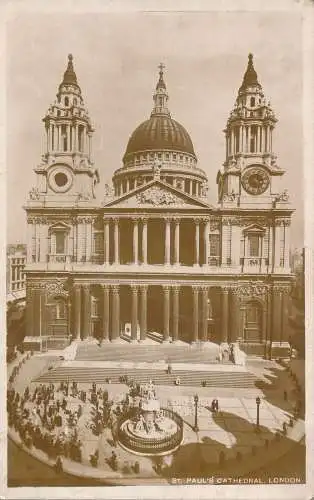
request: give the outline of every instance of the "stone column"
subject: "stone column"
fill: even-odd
[[[91,217],[87,217],[89,218],[86,218],[86,261],[89,262],[92,260],[92,240],[93,224],[93,220]]]
[[[179,265],[180,263],[180,221],[179,219],[175,219],[175,225],[174,252],[175,252],[174,259],[174,263],[175,265]]]
[[[132,297],[132,315],[131,334],[132,342],[136,342],[137,340],[137,335],[138,315],[138,289],[139,289],[138,285],[131,285]]]
[[[260,152],[261,150],[260,144],[261,136],[261,129],[259,125],[257,128],[257,152]]]
[[[119,264],[119,220],[120,219],[116,218],[114,220],[114,262],[115,264]]]
[[[208,340],[208,288],[209,287],[205,286],[201,288],[202,296],[202,332],[201,339],[204,343]]]
[[[119,285],[115,285],[113,286],[112,287],[112,320],[112,341],[117,340],[119,339],[120,335],[120,304]]]
[[[105,222],[104,233],[104,242],[105,260],[104,258],[105,265],[109,265],[110,253],[110,231],[109,220],[107,219],[105,219],[104,224]]]
[[[280,254],[280,248],[282,233],[284,229],[283,228],[280,221],[276,220],[275,223],[275,228],[274,249],[274,257],[273,255],[274,267],[275,267],[274,272],[276,272],[276,269],[280,268],[281,255]]]
[[[290,272],[290,220],[286,220],[288,221],[284,221],[284,266],[287,270],[287,272]]]
[[[34,297],[34,293],[33,284],[32,284],[28,282],[26,286],[26,335],[29,336],[34,336],[34,302],[33,304]]]
[[[221,342],[226,343],[228,342],[228,306],[229,292],[229,288],[227,287],[222,287],[221,290],[221,316],[222,320],[221,325]]]
[[[205,219],[204,222],[204,265],[207,266],[208,266],[209,256],[209,219]]]
[[[200,233],[200,229],[199,224],[200,226],[200,221],[199,219],[195,219],[195,263],[194,265],[198,266],[199,264],[199,245]]]
[[[288,342],[289,338],[289,323],[288,319],[289,311],[289,299],[290,291],[289,287],[285,287],[282,291],[282,318],[281,337],[281,341],[284,342]]]
[[[171,233],[170,218],[166,218],[164,219],[165,221],[165,264],[168,265],[170,264],[171,241]]]
[[[70,151],[70,124],[67,124],[66,127],[66,131],[67,147],[67,151]]]
[[[140,285],[141,300],[140,319],[140,340],[143,341],[146,339],[147,327],[147,294],[148,286],[146,285]]]
[[[230,326],[230,338],[232,342],[236,342],[239,337],[241,336],[240,333],[240,300],[238,292],[238,288],[236,286],[232,288],[231,289],[231,312],[232,310],[231,316],[232,320]]]
[[[72,335],[72,306],[71,301],[68,297],[67,304],[67,331],[68,337],[71,333]],[[43,308],[42,306],[42,310],[43,312]],[[43,301],[43,296],[42,299]],[[43,318],[43,315],[42,316]]]
[[[133,219],[133,259],[135,264],[138,264],[138,219],[136,218]]]
[[[172,287],[173,293],[173,327],[172,338],[173,342],[174,342],[178,341],[179,333],[179,300],[180,286],[176,285]]]
[[[37,282],[36,285],[33,290],[33,318],[34,332],[34,336],[40,336],[42,335],[41,326],[41,293],[40,286]]]
[[[193,296],[193,335],[192,342],[197,342],[199,338],[199,332],[198,334],[199,326],[199,287],[197,286],[192,286]]]
[[[164,287],[163,285],[164,299],[164,330],[163,341],[165,342],[169,342],[170,332],[169,333],[170,319],[170,286],[166,285]]]
[[[147,264],[147,222],[148,222],[146,218],[142,219],[143,223],[142,232],[142,256],[143,264]]]
[[[103,286],[102,284],[103,294],[103,330],[102,337],[103,341],[109,341],[109,322],[110,312],[109,308],[110,300],[110,288],[108,284],[104,284]]]
[[[274,285],[272,292],[272,322],[271,341],[281,341],[282,317],[282,290],[281,286]]]
[[[248,129],[248,152],[251,152],[251,127],[249,124]]]
[[[61,142],[61,125],[58,125],[58,150],[59,152],[62,151]]]
[[[47,263],[48,247],[48,225],[44,224],[41,222],[39,226],[40,230],[39,234],[40,240],[39,261],[43,263]]]
[[[77,340],[81,340],[81,286],[75,283],[74,288],[74,332],[73,332]]]
[[[85,339],[89,337],[91,333],[90,330],[90,286],[84,283],[83,288],[83,298],[84,296],[83,303],[84,310],[83,319],[83,338]]]

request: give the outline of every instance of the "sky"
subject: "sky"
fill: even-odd
[[[302,112],[302,54],[301,17],[299,11],[273,12],[129,13],[64,14],[20,13],[7,24],[7,68],[6,72],[7,106],[7,242],[26,242],[26,217],[22,207],[31,188],[37,184],[33,170],[39,163],[44,152],[45,138],[43,118],[49,106],[54,100],[66,66],[68,53],[73,53],[74,66],[86,105],[95,128],[93,139],[93,157],[102,178],[96,195],[100,202],[103,198],[104,184],[110,182],[114,170],[122,166],[122,158],[130,135],[139,124],[148,118],[153,106],[152,97],[157,80],[159,62],[165,63],[165,79],[169,96],[169,107],[172,117],[181,123],[190,133],[199,164],[209,177],[209,203],[217,203],[216,175],[225,158],[225,146],[223,130],[233,105],[247,65],[248,52],[254,53],[254,65],[266,96],[270,101],[278,119],[274,137],[274,151],[278,158],[278,164],[286,170],[284,185],[290,193],[295,212],[291,229],[293,247],[303,247]]]

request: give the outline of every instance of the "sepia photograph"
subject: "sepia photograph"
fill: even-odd
[[[89,487],[104,487],[117,486],[213,486],[302,485],[306,484],[305,281],[303,131],[303,20],[301,10],[270,11],[137,12],[19,12],[6,23],[6,220],[6,351],[7,485],[13,496],[24,487]]]

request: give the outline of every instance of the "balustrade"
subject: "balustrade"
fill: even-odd
[[[69,263],[73,262],[73,256],[64,254],[49,254],[48,257],[48,262],[53,263]]]

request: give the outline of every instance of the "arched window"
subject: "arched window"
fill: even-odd
[[[64,101],[65,106],[68,106],[69,104],[69,99],[70,98],[66,97],[65,96]]]
[[[75,97],[73,100],[73,105],[76,106],[77,104],[77,100]]]
[[[252,97],[250,99],[250,106],[253,107],[255,106],[255,99],[256,98]]]

